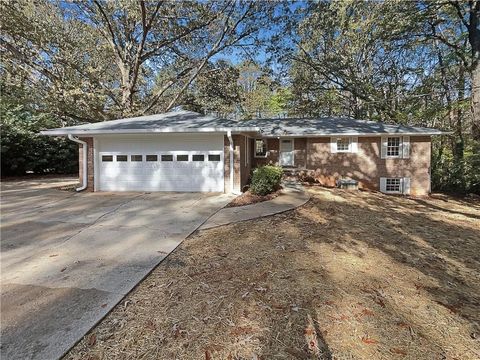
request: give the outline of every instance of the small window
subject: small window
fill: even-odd
[[[112,162],[113,160],[113,155],[102,155],[102,162]]]
[[[166,161],[168,162],[173,161],[173,155],[161,155],[161,161]]]
[[[204,161],[204,155],[193,155],[192,158],[193,161]]]
[[[116,161],[119,162],[127,162],[128,160],[128,156],[126,155],[117,155],[116,157]]]
[[[337,152],[349,152],[350,148],[350,142],[349,138],[345,137],[341,138],[337,138],[336,142],[337,148]]]
[[[188,161],[189,159],[189,155],[185,154],[181,154],[183,155],[177,155],[177,158],[176,156],[177,161]]]
[[[131,161],[134,162],[139,162],[143,161],[143,156],[141,155],[131,155]]]
[[[387,178],[386,181],[386,189],[385,187],[386,192],[399,193],[401,192],[401,179],[399,178]]]
[[[398,157],[400,154],[400,137],[388,137],[387,140],[387,156],[392,157]]]
[[[221,158],[219,154],[211,154],[209,155],[208,156],[208,161],[220,161],[220,157]]]
[[[266,157],[267,153],[267,144],[265,140],[263,139],[255,139],[255,157]]]
[[[146,161],[149,162],[153,162],[158,161],[158,156],[156,155],[146,155]]]

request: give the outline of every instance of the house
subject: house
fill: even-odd
[[[80,177],[82,185],[78,190],[86,189],[92,191],[162,191],[239,192],[247,183],[252,169],[260,165],[272,163],[294,170],[303,170],[324,185],[335,186],[337,179],[346,178],[357,180],[361,188],[375,189],[387,193],[426,195],[430,190],[431,136],[445,134],[437,129],[395,125],[345,118],[328,117],[313,119],[291,118],[238,121],[218,118],[187,111],[178,111],[167,113],[116,120],[42,131],[44,135],[65,136],[79,143]]]

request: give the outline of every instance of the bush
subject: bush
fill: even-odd
[[[2,115],[0,124],[1,132],[0,152],[1,156],[1,176],[20,176],[30,172],[36,174],[56,173],[63,174],[70,174],[78,172],[78,145],[66,139],[40,135],[39,131],[43,128],[58,127],[60,124],[50,117],[42,115],[35,115],[18,106],[12,106],[2,101],[0,105],[0,110]]]
[[[253,172],[250,189],[252,193],[259,195],[266,195],[279,189],[281,180],[283,175],[283,169],[278,166],[267,165],[256,168]]]

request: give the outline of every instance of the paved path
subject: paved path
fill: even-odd
[[[55,187],[75,182],[71,179],[51,179],[2,183],[1,254],[1,338],[0,359],[57,359],[87,332],[166,256],[213,213],[227,204],[233,198],[225,195],[189,193],[78,193],[55,190]]]
[[[301,185],[293,182],[284,183],[284,190],[279,196],[271,200],[244,206],[225,208],[221,209],[207,220],[198,230],[203,230],[238,222],[249,220],[256,218],[272,215],[286,211],[291,210],[304,204],[310,199],[310,195],[305,191]]]

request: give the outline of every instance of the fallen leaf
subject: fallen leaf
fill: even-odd
[[[407,352],[405,350],[397,348],[391,348],[390,350],[392,353],[401,355],[406,356],[407,354]]]
[[[247,334],[253,332],[253,328],[251,327],[237,327],[233,329],[232,329],[230,333],[233,336],[238,336]]]
[[[156,330],[156,326],[154,322],[152,320],[148,320],[146,323],[145,327],[148,329],[152,330]]]
[[[96,334],[91,334],[88,339],[88,345],[90,346],[94,346],[96,343]]]
[[[376,344],[379,342],[376,340],[371,338],[365,337],[363,337],[362,340],[365,344]]]
[[[55,257],[59,255],[57,254],[53,254],[49,255],[49,257]]]
[[[361,315],[368,316],[374,316],[374,312],[366,308],[364,309],[363,309],[361,313],[363,314]]]
[[[100,306],[103,308],[105,308],[107,305],[107,303],[105,303]]]
[[[207,349],[205,352],[205,360],[211,360],[211,355],[209,351]]]
[[[64,268],[60,270],[60,272],[64,272],[67,268],[68,267],[64,267]]]

